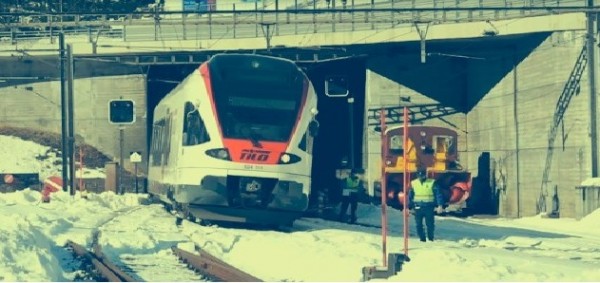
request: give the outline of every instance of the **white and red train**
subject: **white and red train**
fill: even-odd
[[[291,224],[307,209],[311,190],[312,146],[317,126],[317,96],[312,84],[306,75],[293,61],[267,56],[248,54],[219,54],[204,62],[158,103],[154,111],[151,144],[149,154],[148,192],[187,216],[206,220],[274,224]]]

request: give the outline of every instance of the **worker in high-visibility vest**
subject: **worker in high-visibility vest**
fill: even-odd
[[[428,178],[426,170],[420,169],[417,173],[417,178],[411,181],[411,187],[409,191],[409,206],[410,212],[414,215],[417,231],[420,241],[425,242],[428,238],[429,242],[434,240],[435,222],[434,212],[440,215],[443,211],[444,199],[440,189],[436,185],[434,179]],[[424,220],[427,227],[427,238],[424,229],[423,220]]]
[[[342,200],[339,218],[340,221],[344,222],[346,218],[346,214],[349,206],[350,206],[350,218],[349,223],[355,223],[357,219],[356,213],[358,202],[359,194],[362,189],[362,183],[360,178],[356,169],[352,169],[350,174],[342,180]]]

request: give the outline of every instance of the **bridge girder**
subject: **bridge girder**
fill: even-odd
[[[250,24],[258,25],[270,22],[277,24],[323,24],[346,23],[390,23],[394,24],[413,23],[437,23],[485,21],[569,13],[600,13],[600,6],[546,6],[498,7],[395,7],[375,7],[329,8],[262,10],[219,10],[202,12],[188,11],[163,11],[155,13],[141,12],[119,13],[102,13],[86,12],[70,13],[48,12],[44,13],[34,12],[0,13],[0,21],[5,28],[51,28],[57,30],[66,28],[92,26],[122,26],[191,25],[227,25]],[[35,18],[37,21],[24,21],[23,18]]]

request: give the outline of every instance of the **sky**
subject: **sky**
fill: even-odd
[[[382,265],[382,237],[380,228],[353,225],[313,218],[303,218],[296,221],[293,227],[282,231],[224,227],[216,225],[205,226],[185,221],[179,227],[175,223],[175,217],[159,204],[150,204],[144,194],[115,195],[111,192],[96,194],[90,193],[83,199],[79,193],[74,196],[61,192],[53,194],[49,203],[42,203],[40,192],[29,189],[0,195],[0,281],[69,281],[80,276],[79,263],[63,247],[68,240],[84,245],[89,244],[94,233],[100,232],[100,241],[107,256],[131,267],[133,278],[146,281],[200,281],[199,276],[185,270],[171,253],[170,248],[175,245],[188,251],[197,246],[248,273],[265,281],[331,281],[358,282],[362,280],[362,267]],[[579,220],[569,219],[550,219],[539,216],[511,219],[485,217],[469,218],[436,217],[436,242],[418,242],[411,218],[408,251],[411,261],[404,264],[402,271],[387,279],[374,279],[373,281],[457,281],[465,282],[486,281],[562,281],[600,281],[600,209]],[[0,136],[0,173],[38,171],[44,177],[60,171],[51,164],[31,157],[46,153],[48,148],[12,137]],[[386,251],[403,253],[402,220],[401,212],[388,208],[389,233]],[[360,203],[358,213],[360,223],[379,225],[381,217],[379,206]],[[101,176],[102,171],[88,167],[87,174]]]

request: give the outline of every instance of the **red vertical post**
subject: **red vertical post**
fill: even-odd
[[[387,248],[386,244],[387,234],[387,187],[387,179],[385,167],[386,167],[387,147],[387,139],[385,133],[386,129],[385,120],[385,111],[382,107],[380,115],[381,141],[381,205],[382,241],[383,263],[383,267],[387,267]]]
[[[403,225],[404,247],[404,253],[407,258],[408,256],[408,239],[409,235],[408,231],[409,219],[408,208],[407,204],[409,191],[408,190],[410,179],[409,180],[408,163],[408,157],[406,145],[408,144],[408,108],[404,105],[403,114],[403,163],[404,161],[403,170],[403,183],[404,181],[403,190],[404,197],[403,200]]]
[[[79,185],[79,190],[82,191],[83,189],[83,166],[84,168],[83,159],[83,151],[80,145],[79,150],[79,158],[80,168]]]

